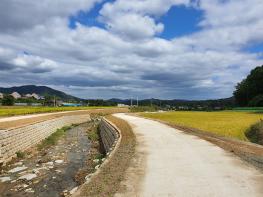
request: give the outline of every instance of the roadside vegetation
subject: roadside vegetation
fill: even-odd
[[[260,121],[255,124],[254,124],[248,129],[247,130],[245,133],[246,136],[251,142],[256,143],[262,145],[263,145],[263,120],[260,120]]]
[[[129,124],[122,120],[112,116],[107,116],[107,119],[114,123],[121,131],[122,136],[119,147],[117,148],[115,153],[111,157],[107,164],[101,167],[98,175],[94,176],[90,182],[82,188],[80,196],[92,196],[109,197],[114,195],[120,188],[120,184],[124,177],[125,172],[131,164],[131,159],[133,158],[135,151],[135,147],[136,141],[135,136]]]
[[[245,134],[246,130],[253,124],[263,119],[263,114],[259,113],[243,112],[229,111],[209,112],[177,111],[175,112],[153,113],[141,113],[142,116],[149,118],[165,121],[172,124],[180,126],[198,129],[204,131],[213,133],[222,136],[236,138],[241,140],[248,141],[248,139]]]
[[[13,106],[7,107],[0,106],[0,116],[8,116],[23,115],[41,113],[55,112],[68,111],[86,110],[93,109],[106,109],[115,108],[113,107],[104,106],[98,107],[91,107],[93,106],[87,107],[43,107],[45,106],[39,107],[29,107],[31,106],[23,107],[17,107]]]

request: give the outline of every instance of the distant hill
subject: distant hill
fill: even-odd
[[[17,92],[22,95],[35,93],[39,95],[44,96],[48,95],[51,96],[55,96],[65,101],[73,100],[76,101],[80,101],[81,99],[67,94],[61,91],[56,90],[48,87],[46,86],[24,85],[26,86],[11,87],[9,88],[4,88],[0,87],[0,92],[6,94],[10,94],[14,92]]]

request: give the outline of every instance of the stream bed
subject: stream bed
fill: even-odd
[[[9,164],[8,167],[3,170],[0,175],[0,196],[7,197],[11,196],[18,197],[53,197],[70,196],[77,188],[81,184],[78,180],[78,175],[81,171],[85,172],[89,169],[95,167],[88,162],[89,154],[91,154],[92,144],[88,138],[87,133],[90,130],[94,128],[95,123],[93,121],[76,126],[66,131],[65,136],[60,139],[57,144],[47,149],[28,156],[26,159],[18,160],[12,164]]]

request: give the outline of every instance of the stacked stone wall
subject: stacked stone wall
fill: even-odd
[[[64,116],[50,120],[45,121],[30,125],[18,128],[6,130],[0,130],[0,162],[5,163],[15,157],[17,152],[22,151],[22,152],[26,150],[31,147],[36,145],[56,131],[56,130],[65,126],[69,126],[73,124],[79,124],[90,120],[90,116],[88,115],[78,115]]]
[[[109,123],[104,119],[103,118],[99,125],[99,131],[101,139],[103,146],[104,149],[106,153],[110,152],[112,148],[116,143],[118,138],[119,138],[119,134],[117,130]]]

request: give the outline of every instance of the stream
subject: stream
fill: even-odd
[[[0,177],[0,196],[7,197],[11,196],[18,197],[55,197],[68,196],[74,192],[80,184],[76,179],[76,175],[82,170],[89,168],[93,168],[93,166],[88,166],[89,162],[87,162],[91,147],[92,147],[87,135],[88,131],[93,128],[95,123],[91,121],[77,126],[70,129],[66,132],[65,136],[60,139],[57,144],[45,150],[36,153],[23,160],[19,160],[14,163],[9,165],[5,170],[2,170]]]

